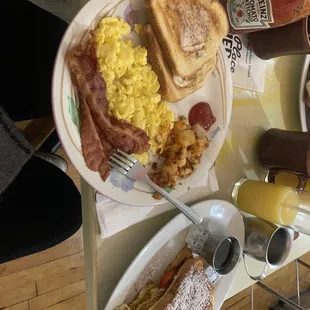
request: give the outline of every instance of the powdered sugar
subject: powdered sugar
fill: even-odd
[[[181,46],[184,51],[191,53],[203,53],[208,33],[208,21],[210,18],[209,14],[203,7],[196,5],[191,5],[191,6],[180,4],[178,7],[181,28],[180,35]],[[198,56],[203,56],[202,54]]]
[[[199,310],[205,310],[212,309],[213,299],[213,287],[204,274],[202,270],[196,270],[193,265],[186,276],[181,282],[178,288],[174,298],[173,302],[166,306],[165,310],[188,310],[192,309]]]
[[[147,264],[141,271],[131,287],[128,292],[125,301],[130,304],[137,296],[140,291],[151,281],[155,281],[159,280],[162,275],[161,269],[166,268],[167,263],[165,264],[167,260],[169,252],[171,252],[171,246],[173,242],[169,241],[153,256]]]

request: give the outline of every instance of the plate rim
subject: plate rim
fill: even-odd
[[[62,54],[66,46],[74,34],[74,25],[76,21],[95,5],[101,5],[99,9],[105,5],[97,0],[91,0],[83,6],[71,22],[64,34],[61,41],[56,55],[52,77],[52,87],[51,91],[53,116],[55,121],[56,129],[62,145],[70,160],[73,158],[72,164],[78,172],[81,177],[85,177],[85,180],[97,191],[109,198],[117,202],[139,207],[159,205],[167,202],[164,199],[157,201],[152,198],[151,194],[147,194],[148,198],[139,199],[135,199],[131,197],[129,201],[123,197],[129,198],[125,191],[121,196],[118,190],[113,193],[113,186],[111,183],[111,188],[108,193],[104,191],[96,179],[98,176],[98,172],[91,171],[86,165],[82,155],[78,152],[75,151],[75,146],[68,135],[63,128],[66,128],[66,120],[58,114],[61,108],[58,98],[61,91],[60,83],[56,82],[61,75],[61,69],[64,57]],[[223,128],[223,133],[218,141],[220,146],[217,151],[217,154],[214,160],[215,163],[226,138],[232,112],[233,96],[233,91],[232,78],[229,70],[229,66],[224,47],[223,47],[222,43],[219,48],[223,57],[222,57],[224,64],[224,75],[219,76],[218,78],[223,80],[226,90],[225,95],[226,107],[226,119]],[[177,197],[181,197],[184,193],[174,195]],[[140,196],[138,191],[135,190],[136,192],[135,196]],[[117,1],[110,1],[108,5]]]
[[[306,55],[303,62],[302,71],[300,78],[299,98],[299,112],[301,124],[302,131],[304,132],[308,132],[309,130],[307,125],[306,116],[307,110],[307,106],[304,100],[304,91],[305,87],[306,79],[308,73],[310,62],[310,55]]]
[[[181,212],[173,218],[160,229],[146,244],[139,252],[132,261],[126,269],[114,288],[107,302],[104,307],[104,310],[109,310],[110,303],[112,303],[114,298],[116,298],[117,290],[119,290],[119,287],[124,280],[135,266],[143,257],[147,252],[149,248],[152,248],[152,244],[162,237],[160,236],[168,229],[174,229],[174,236],[165,238],[164,241],[161,241],[162,246],[156,250],[153,256],[170,240],[181,231],[192,224]],[[240,215],[240,220],[243,224],[243,219],[241,214],[237,208],[231,203],[227,201],[219,199],[213,199],[209,200],[205,200],[197,203],[190,207],[196,211],[201,213],[201,215],[207,217],[203,214],[206,208],[205,204],[213,205],[220,203],[226,207],[234,209],[235,213]],[[242,240],[239,240],[241,247],[239,263],[241,259],[244,246],[244,242],[245,230],[244,225],[240,228],[243,237]],[[231,272],[234,272],[234,276],[231,280],[230,286],[226,294],[223,299],[223,303],[232,285],[238,269],[237,265],[236,268]]]

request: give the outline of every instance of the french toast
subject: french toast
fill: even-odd
[[[203,261],[199,258],[191,258],[186,260],[179,270],[172,283],[162,297],[151,307],[147,310],[160,310],[167,309],[171,310],[184,309],[207,310],[212,310],[214,301],[214,290],[212,285],[207,278],[204,270]]]
[[[139,294],[135,300],[130,304],[129,305],[129,310],[146,310],[148,309],[158,301],[163,294],[164,294],[165,290],[159,288],[158,284],[151,282],[139,293]]]
[[[169,264],[165,271],[166,272],[168,272],[172,270],[180,268],[184,261],[190,258],[193,258],[193,255],[192,250],[186,246],[182,248],[182,249],[178,254],[174,260]]]
[[[165,273],[159,282],[149,282],[146,286],[139,294],[133,302],[130,305],[124,304],[114,310],[172,310],[185,309],[189,310],[193,309],[198,310],[212,310],[214,302],[214,290],[213,286],[208,279],[205,272],[203,260],[200,258],[193,258],[190,248],[184,247],[166,269]],[[169,281],[161,282],[165,279]]]
[[[216,53],[213,57],[213,59],[204,64],[198,71],[197,73],[190,77],[185,79],[173,77],[172,73],[167,63],[163,52],[156,37],[152,28],[150,24],[145,26],[143,33],[145,45],[148,51],[148,58],[153,70],[154,70],[158,77],[160,85],[159,93],[161,94],[163,100],[170,102],[174,102],[178,101],[187,96],[191,94],[203,86],[204,79],[206,75],[214,69],[216,65]]]
[[[228,19],[224,7],[216,0],[145,0],[145,5],[149,22],[150,23],[158,41],[159,45],[164,53],[167,64],[171,71],[172,77],[191,80],[207,62],[213,61],[219,46],[223,38],[227,35],[229,28]]]

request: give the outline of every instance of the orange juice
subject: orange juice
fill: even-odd
[[[282,172],[284,173],[280,173],[277,175],[275,180],[276,184],[279,184],[293,187],[297,187],[299,181],[297,176],[294,174],[290,173],[286,173]],[[305,195],[300,196],[300,207],[304,208],[305,209],[309,209],[310,205],[310,194],[306,195],[306,191],[310,193],[310,179],[308,179],[305,187],[304,190]]]
[[[299,181],[298,177],[294,174],[281,172],[276,176],[275,181],[276,184],[286,185],[287,186],[294,187],[296,188],[299,182]],[[304,190],[310,192],[310,180],[308,179]]]
[[[238,191],[234,200],[235,205],[242,211],[253,215],[270,222],[282,225],[290,225],[295,219],[300,202],[299,196],[297,191],[291,187],[258,181],[244,179],[243,181],[240,181]],[[238,182],[234,187],[238,186]]]

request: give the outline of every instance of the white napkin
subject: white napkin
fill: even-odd
[[[255,55],[252,49],[246,34],[240,35],[228,34],[228,36],[223,39],[223,44],[226,51],[229,62],[230,70],[232,77],[233,86],[254,91],[264,92],[265,71],[265,67],[266,61],[261,59]]]
[[[97,218],[98,218],[102,239],[108,238],[132,225],[160,214],[176,208],[170,204],[166,206],[138,207],[122,204],[114,201],[97,192],[95,194],[96,202]],[[204,189],[204,194],[209,195],[215,192],[219,189],[215,169],[214,167],[209,170],[208,177],[201,183],[196,184],[191,188],[204,186],[208,188]]]

